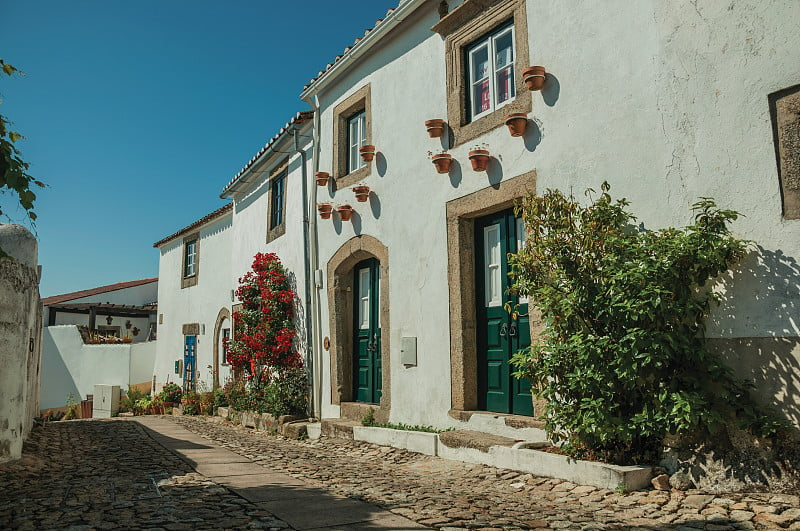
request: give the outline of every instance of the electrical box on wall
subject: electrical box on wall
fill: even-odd
[[[182,370],[183,360],[176,360],[174,366],[174,372],[177,376],[182,374]]]
[[[417,366],[417,337],[401,337],[401,363],[406,366]]]

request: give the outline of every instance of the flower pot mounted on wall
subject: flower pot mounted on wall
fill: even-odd
[[[376,151],[375,146],[371,145],[365,145],[359,148],[359,152],[362,158],[366,162],[370,162],[373,160]]]
[[[518,137],[524,135],[527,125],[527,113],[513,113],[505,117],[505,123],[507,126],[512,137]]]
[[[444,120],[440,119],[433,119],[425,121],[426,129],[428,133],[430,138],[437,138],[442,136],[444,131]]]
[[[319,186],[325,186],[329,183],[328,182],[330,176],[328,172],[316,172],[315,174],[316,184]]]
[[[341,205],[336,208],[342,221],[349,221],[351,217],[353,210],[350,205],[344,204],[346,205]]]
[[[322,219],[330,219],[333,208],[330,203],[322,203],[317,205],[318,211]]]
[[[489,161],[490,154],[488,150],[482,149],[474,149],[469,152],[469,157],[473,170],[477,172],[486,171]]]
[[[452,161],[452,156],[448,153],[439,153],[431,157],[432,163],[436,166],[437,173],[444,174],[449,173]]]
[[[541,66],[533,66],[527,68],[522,71],[522,76],[525,83],[529,90],[534,91],[542,90],[546,77],[545,67]]]
[[[356,198],[358,202],[365,202],[368,200],[370,192],[370,187],[363,185],[352,187],[355,194]]]

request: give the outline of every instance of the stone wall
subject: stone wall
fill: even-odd
[[[40,377],[42,312],[38,286],[39,276],[37,265],[37,243],[33,235],[22,226],[0,223],[0,247],[7,256],[0,258],[0,462],[21,457],[23,440],[30,433],[38,408],[39,385]]]

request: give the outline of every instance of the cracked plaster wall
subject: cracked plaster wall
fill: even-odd
[[[39,278],[37,267],[37,243],[32,234],[21,226],[0,223],[0,248],[13,258],[0,258],[0,462],[20,458],[24,440],[31,430],[33,418],[38,412],[39,377],[41,354],[41,305],[38,288]]]

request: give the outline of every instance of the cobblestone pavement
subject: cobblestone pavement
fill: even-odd
[[[349,440],[323,438],[319,440],[293,441],[220,422],[219,418],[173,417],[174,421],[188,429],[255,461],[262,461],[271,468],[340,494],[368,501],[428,526],[449,530],[482,528],[487,529],[706,529],[710,531],[741,529],[800,529],[800,501],[797,496],[762,493],[713,494],[694,490],[685,492],[639,491],[625,494],[479,465],[467,464]]]
[[[149,528],[173,530],[244,528],[279,529],[288,527],[285,523],[193,471],[190,466],[150,438],[138,423],[119,420],[110,421],[90,420],[52,423],[34,431],[24,447],[23,459],[0,465],[0,529],[118,529]]]

